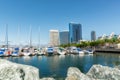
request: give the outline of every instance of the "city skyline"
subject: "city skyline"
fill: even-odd
[[[38,43],[38,33],[39,33],[38,29],[40,26],[40,38],[41,44],[48,44],[49,42],[49,30],[52,29],[56,29],[60,31],[65,30],[69,30],[69,23],[72,22],[78,23],[82,24],[82,38],[86,40],[90,40],[91,38],[90,34],[92,30],[96,31],[96,37],[102,36],[104,34],[110,34],[111,32],[115,32],[115,34],[120,34],[119,29],[120,23],[119,25],[120,18],[119,13],[120,15],[120,10],[119,12],[120,6],[120,1],[118,0],[90,0],[92,1],[86,0],[61,0],[36,0],[11,0],[0,0],[0,41],[5,41],[5,27],[7,23],[8,25],[8,40],[9,40],[11,44],[15,44],[19,42],[24,43],[22,44],[27,44],[29,43],[29,39],[30,25],[32,28],[32,43],[34,44]],[[20,36],[18,36],[18,26],[20,30],[19,33]]]

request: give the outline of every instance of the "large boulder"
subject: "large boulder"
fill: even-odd
[[[92,67],[86,75],[92,78],[102,80],[120,80],[120,70],[117,68],[111,68],[106,66],[98,65],[93,65]]]
[[[0,59],[0,80],[39,80],[39,70],[37,68],[30,66],[19,64],[15,63],[2,59]]]
[[[93,65],[90,70],[89,70],[87,74],[85,74],[81,73],[81,72],[78,68],[72,67],[69,68],[67,74],[67,78],[64,80],[120,80],[120,66],[117,66],[114,68],[109,67],[100,65]]]
[[[42,78],[39,80],[56,80],[53,78],[47,77],[49,78]]]
[[[116,66],[114,67],[120,70],[120,65]]]
[[[90,78],[81,72],[78,68],[72,67],[71,66],[68,70],[67,74],[67,78],[64,80],[95,80],[92,78]]]

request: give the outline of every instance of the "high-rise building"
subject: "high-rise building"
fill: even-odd
[[[69,39],[70,43],[76,43],[80,41],[81,39],[82,41],[82,28],[81,24],[71,23],[69,23]]]
[[[95,31],[91,31],[91,41],[95,41],[96,39],[96,32]]]
[[[59,45],[59,31],[57,30],[50,30],[50,46],[55,46]]]
[[[68,44],[69,42],[69,31],[61,31],[59,34],[60,40],[60,44]]]

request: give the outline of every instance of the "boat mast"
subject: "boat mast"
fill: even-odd
[[[6,35],[5,40],[5,44],[8,50],[8,24],[6,24]]]
[[[17,34],[18,38],[18,45],[20,48],[20,26],[18,24],[18,30]]]
[[[38,36],[39,46],[39,50],[40,48],[40,26],[39,28]]]
[[[32,47],[32,29],[30,25],[30,47]]]

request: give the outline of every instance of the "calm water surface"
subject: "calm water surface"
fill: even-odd
[[[67,71],[69,67],[76,67],[80,69],[82,73],[87,73],[89,69],[90,69],[92,65],[97,64],[101,64],[101,65],[113,67],[117,65],[120,65],[120,55],[118,54],[113,54],[103,53],[100,53],[92,55],[87,55],[83,56],[70,54],[71,55],[63,55],[47,56],[41,56],[25,57],[7,57],[3,59],[11,60],[10,61],[22,64],[31,65],[35,67],[39,68],[40,75],[41,79],[43,77],[53,77],[57,79],[64,79],[67,75]]]

